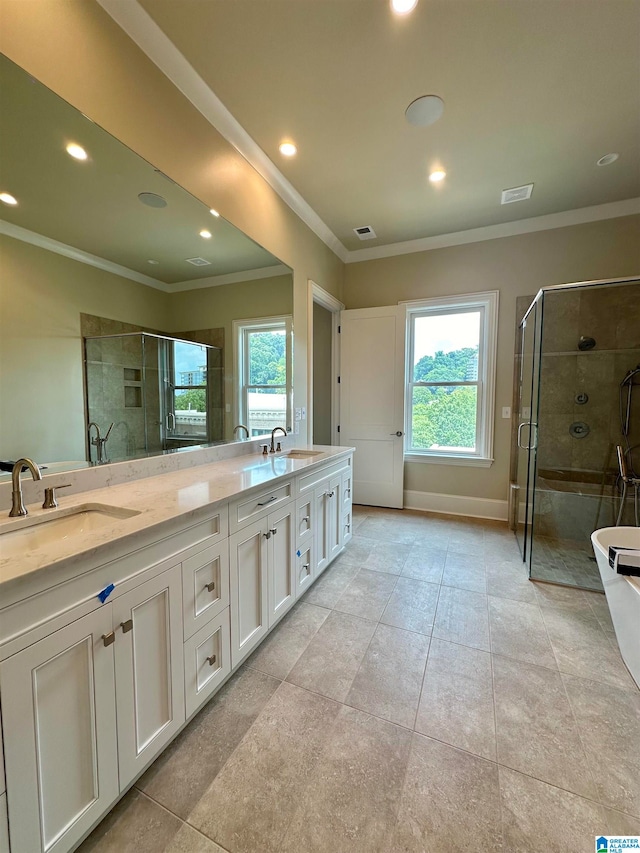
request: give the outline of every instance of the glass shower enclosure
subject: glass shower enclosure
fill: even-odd
[[[511,520],[530,578],[592,590],[602,590],[589,536],[597,528],[617,525],[637,525],[638,486],[632,480],[640,478],[640,281],[636,278],[565,285],[540,290],[519,324],[516,353],[515,412],[512,459]]]
[[[87,428],[87,457],[89,461],[103,463],[223,440],[223,398],[222,351],[217,347],[144,332],[131,332],[121,334],[85,338],[85,377]]]

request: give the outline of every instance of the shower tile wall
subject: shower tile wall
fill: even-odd
[[[612,498],[617,472],[616,444],[621,443],[619,407],[619,386],[626,373],[640,363],[640,284],[545,292],[541,366],[536,502],[536,534],[579,542],[589,550],[589,537],[594,528],[614,524],[617,505]],[[633,400],[631,445],[640,443],[640,387]],[[586,423],[590,430],[586,437],[574,438],[570,432],[571,424]],[[581,336],[594,338],[597,344],[591,351],[579,351],[578,344]],[[633,524],[632,506],[629,502],[623,522]],[[586,394],[589,400],[581,405],[576,402],[577,394]]]

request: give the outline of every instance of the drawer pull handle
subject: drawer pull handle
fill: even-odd
[[[264,506],[278,499],[277,498],[276,496],[272,496],[267,499],[267,500],[262,502],[258,502],[257,506]]]
[[[346,492],[347,495],[350,495],[351,493],[351,488],[346,488],[345,492]]]
[[[109,646],[115,642],[115,631],[110,632],[102,635],[103,642],[105,647]]]
[[[216,586],[215,581],[213,581],[205,585],[204,589],[209,592],[213,592],[214,591]]]
[[[270,532],[272,535],[276,535],[278,531],[277,528],[272,528],[271,527]]]
[[[304,564],[302,568],[304,569],[307,575],[310,574],[310,564]]]
[[[271,538],[271,532],[269,529],[269,531],[263,534],[264,538],[269,539]]]
[[[345,530],[349,531],[351,526],[348,522],[346,525],[345,523]]]
[[[124,622],[121,622],[121,626],[123,630],[123,634],[124,633],[130,632],[133,628],[133,621],[134,620],[130,619]]]
[[[212,666],[216,663],[217,657],[215,654],[212,655],[206,658],[210,666]]]
[[[310,520],[310,516],[305,516],[300,520],[303,522],[308,523]]]
[[[326,495],[328,498],[332,498],[333,497],[335,493],[334,491],[329,491],[331,492],[327,492]]]

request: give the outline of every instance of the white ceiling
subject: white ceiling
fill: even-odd
[[[133,0],[127,4],[99,1],[187,94],[199,76],[224,106],[218,112],[229,127],[225,107],[240,125],[226,134],[341,256],[363,248],[382,255],[404,242],[605,205],[610,216],[619,202],[640,196],[640,0],[419,0],[416,11],[401,20],[392,14],[387,0]],[[433,92],[445,100],[444,118],[428,128],[415,128],[406,122],[403,111],[414,98]],[[500,206],[501,190],[533,182],[535,191],[529,201]],[[278,143],[287,136],[298,144],[298,155],[288,161],[278,153]],[[351,229],[364,225],[373,226],[377,239],[362,243]],[[448,171],[442,185],[429,184],[427,173],[436,165]],[[596,167],[596,159],[609,152],[619,152],[619,160],[609,167]]]

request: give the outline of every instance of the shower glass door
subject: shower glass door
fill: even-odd
[[[517,540],[524,560],[529,564],[531,553],[531,540],[533,513],[537,435],[537,406],[538,392],[542,301],[539,299],[534,302],[520,325],[519,388],[517,418],[517,477],[518,491],[516,525]]]

